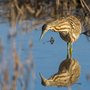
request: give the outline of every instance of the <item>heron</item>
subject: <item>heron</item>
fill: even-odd
[[[42,26],[42,31],[40,39],[42,39],[46,32],[48,32],[50,30],[56,32],[58,32],[61,38],[66,42],[67,42],[67,58],[71,58],[72,56],[72,45],[79,37],[81,33],[82,28],[80,20],[76,17],[72,15],[70,15],[68,16],[59,18],[51,22],[47,23]]]

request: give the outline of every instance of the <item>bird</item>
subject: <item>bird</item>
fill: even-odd
[[[56,32],[58,32],[61,38],[66,42],[67,42],[67,58],[71,58],[72,56],[72,43],[73,43],[78,39],[80,34],[82,30],[82,26],[80,21],[76,16],[72,15],[67,15],[69,16],[61,17],[51,22],[49,22],[43,25],[42,28],[42,32],[40,38],[41,40],[47,31],[48,32],[50,30]]]
[[[49,86],[64,87],[69,87],[73,85],[75,83],[77,83],[75,82],[79,79],[80,73],[80,66],[77,60],[75,59],[70,59],[72,60],[68,59],[64,59],[66,60],[62,61],[59,67],[58,72],[53,75],[48,79],[47,79],[40,73],[41,80],[41,84],[44,86]]]

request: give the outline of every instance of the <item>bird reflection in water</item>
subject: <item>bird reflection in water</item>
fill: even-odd
[[[58,72],[53,75],[48,79],[44,78],[40,72],[41,82],[41,84],[44,86],[50,86],[65,87],[69,87],[73,85],[75,82],[76,84],[76,82],[78,79],[80,75],[80,67],[79,62],[75,59],[69,58],[71,59],[65,59],[65,60],[61,62],[59,67]]]

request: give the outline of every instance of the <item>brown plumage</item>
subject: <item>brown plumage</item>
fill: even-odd
[[[40,73],[41,81],[42,85],[47,86],[57,86],[68,87],[75,83],[76,83],[76,82],[78,79],[80,75],[80,66],[77,60],[73,59],[69,60],[71,59],[67,59],[63,61],[60,65],[58,72],[50,77],[49,79],[45,79]]]
[[[75,42],[78,38],[81,32],[81,24],[79,20],[74,16],[66,16],[68,17],[63,17],[54,21],[51,22],[43,25],[42,30],[42,32],[41,39],[45,33],[49,30],[51,30],[59,33],[62,39],[66,41],[67,42]]]
[[[68,55],[68,57],[71,57],[72,55],[72,50],[71,43],[75,42],[78,38],[81,32],[81,24],[79,20],[79,19],[74,16],[70,15],[71,16],[61,17],[61,18],[56,20],[43,25],[42,30],[41,39],[42,39],[44,35],[47,31],[51,30],[55,32],[58,32],[63,40],[67,42],[68,43],[70,43],[70,47],[69,45],[67,45],[68,47],[66,48],[70,48],[68,50],[70,51],[67,51]]]

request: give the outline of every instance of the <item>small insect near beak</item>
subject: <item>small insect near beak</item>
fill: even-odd
[[[42,32],[40,37],[40,41],[41,40],[47,31],[46,29],[47,25],[45,23],[42,27]]]

